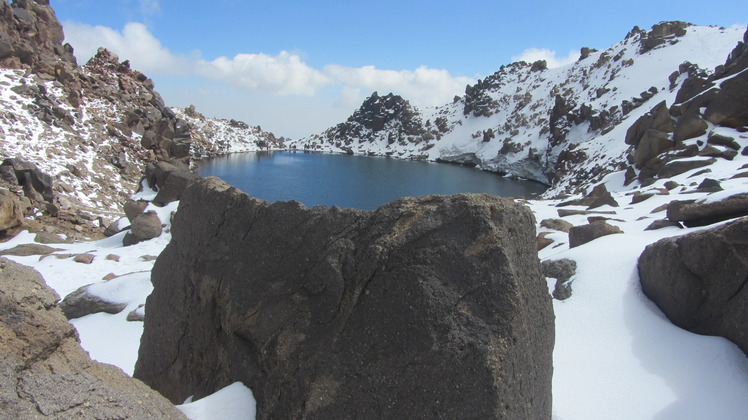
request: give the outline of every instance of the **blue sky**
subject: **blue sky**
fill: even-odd
[[[581,46],[605,48],[621,40],[635,24],[645,29],[662,20],[685,20],[696,24],[727,26],[748,24],[748,1],[697,1],[511,1],[466,0],[462,1],[382,0],[374,2],[295,0],[217,0],[211,1],[173,0],[51,0],[81,63],[85,62],[99,46],[106,46],[154,79],[168,106],[194,105],[207,116],[239,119],[284,136],[297,137],[318,132],[348,117],[372,91],[399,93],[420,107],[441,104],[464,92],[465,85],[494,72],[502,65],[522,58],[528,61],[544,57],[554,66],[574,60]]]

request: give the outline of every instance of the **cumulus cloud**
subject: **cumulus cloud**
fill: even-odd
[[[94,55],[99,47],[104,47],[115,53],[122,59],[130,60],[134,68],[149,73],[155,73],[178,74],[187,72],[189,67],[186,59],[172,53],[159,42],[150,32],[144,24],[132,22],[126,24],[121,32],[108,27],[66,22],[64,28],[67,42],[74,46],[76,56],[80,61],[84,62]]]
[[[303,62],[300,56],[282,50],[280,54],[273,56],[262,54],[238,54],[232,58],[220,57],[211,61],[199,60],[196,66],[197,73],[204,77],[225,82],[239,89],[284,95],[305,95],[310,96],[316,94],[320,89],[334,82],[326,75]]]
[[[327,65],[325,70],[334,80],[350,88],[363,88],[367,90],[375,90],[381,93],[393,92],[401,95],[420,106],[434,106],[443,104],[450,101],[454,95],[462,93],[466,85],[476,81],[467,77],[453,76],[446,70],[429,68],[423,65],[414,70],[390,70],[378,69],[374,66],[354,67],[349,67],[337,65]]]
[[[512,61],[524,61],[530,63],[540,60],[546,60],[548,68],[554,68],[569,64],[577,61],[580,55],[578,51],[570,50],[565,57],[557,57],[557,52],[549,49],[541,48],[528,48],[518,55],[511,57]]]
[[[340,88],[339,106],[352,106],[374,90],[384,94],[392,92],[403,96],[418,106],[435,106],[449,102],[454,95],[463,93],[465,85],[476,82],[471,78],[451,75],[448,71],[421,66],[413,70],[392,70],[380,69],[373,66],[352,67],[333,64],[317,69],[305,63],[301,56],[285,51],[275,55],[259,53],[243,53],[230,57],[220,57],[210,60],[202,58],[197,54],[188,57],[176,54],[167,49],[142,23],[130,22],[120,31],[108,27],[66,22],[64,26],[67,41],[73,45],[80,61],[87,61],[102,46],[114,52],[122,59],[130,60],[133,67],[146,73],[163,74],[189,74],[220,82],[243,91],[283,95],[314,96],[326,87],[335,86]],[[140,0],[143,10],[158,10],[159,4],[157,0]]]

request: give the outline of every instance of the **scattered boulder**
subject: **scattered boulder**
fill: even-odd
[[[88,315],[103,312],[111,314],[116,314],[122,311],[126,308],[126,304],[111,302],[103,298],[90,293],[88,289],[92,285],[90,284],[81,287],[69,294],[60,302],[59,306],[65,316],[69,319],[79,318]]]
[[[188,171],[173,171],[168,173],[164,182],[153,201],[156,205],[163,205],[180,199],[184,191],[189,184],[199,178],[199,176]]]
[[[656,230],[668,227],[673,227],[684,228],[679,222],[673,221],[666,219],[659,219],[661,220],[656,220],[651,223],[644,229],[645,231],[652,230]]]
[[[162,227],[160,219],[155,211],[151,210],[151,211],[146,212],[139,215],[134,219],[130,228],[132,239],[136,241],[135,243],[155,238],[161,235],[162,231]]]
[[[95,256],[91,254],[86,253],[82,254],[75,255],[74,260],[75,262],[80,263],[87,264],[91,264],[95,258]]]
[[[571,297],[572,293],[572,288],[570,279],[576,274],[577,263],[573,260],[567,259],[561,259],[559,260],[546,260],[541,263],[541,271],[545,277],[554,278],[557,280],[552,294],[555,299],[560,300],[565,300]]]
[[[748,245],[745,240],[748,235],[748,217],[725,225],[681,236],[663,239],[647,247],[639,258],[638,268],[641,285],[645,295],[655,303],[675,325],[698,334],[722,336],[734,342],[748,355],[748,330],[745,326],[748,322],[748,289],[744,288],[748,280]]]
[[[617,202],[612,196],[604,184],[599,184],[592,189],[589,194],[580,199],[572,200],[557,204],[557,207],[576,205],[588,206],[588,210],[605,205],[609,205],[613,207],[617,207],[619,206]]]
[[[116,220],[108,225],[104,231],[104,235],[108,237],[113,236],[121,232],[130,227],[130,223],[127,217],[123,217],[117,220]]]
[[[707,159],[679,160],[674,160],[667,163],[656,173],[659,178],[670,178],[698,168],[708,166],[717,161],[713,158],[709,158]]]
[[[198,398],[239,380],[251,388],[257,401],[258,418],[413,418],[430,417],[551,419],[551,383],[554,318],[546,284],[541,275],[535,247],[534,218],[528,208],[509,200],[481,193],[399,199],[373,212],[316,206],[310,210],[295,202],[269,203],[254,199],[214,177],[195,181],[183,195],[172,229],[173,239],[156,261],[152,274],[154,290],[147,299],[148,310],[135,375],[178,403],[194,393]]]
[[[734,128],[738,128],[748,126],[748,73],[744,71],[739,74],[721,83],[721,88],[719,93],[708,105],[704,113],[704,118],[713,124],[723,126]]]
[[[28,419],[96,418],[101,419],[127,418],[148,419],[184,419],[183,415],[163,397],[115,367],[92,361],[80,345],[76,330],[65,318],[56,304],[58,295],[47,287],[40,274],[32,269],[5,259],[0,259],[0,342],[0,405],[3,418]]]
[[[574,226],[569,232],[569,246],[572,248],[582,245],[600,237],[612,234],[623,233],[619,227],[611,225],[604,221],[597,221],[599,222],[590,223],[586,225]]]
[[[45,244],[61,244],[66,242],[66,240],[57,234],[46,232],[38,232],[35,236],[34,241],[38,243]]]
[[[540,226],[545,228],[563,232],[568,233],[573,226],[573,224],[569,222],[562,219],[545,219],[540,222]]]
[[[129,222],[132,222],[136,217],[144,212],[149,203],[147,201],[137,200],[127,200],[123,206],[126,217]]]
[[[748,215],[748,194],[743,193],[730,196],[720,201],[708,202],[696,202],[692,200],[682,201],[674,201],[669,204],[667,208],[667,218],[672,221],[683,222],[684,226],[691,227],[703,226],[731,219]]]
[[[719,181],[714,179],[709,178],[705,178],[699,185],[696,190],[698,192],[709,192],[707,193],[722,191],[723,189]]]
[[[132,322],[140,322],[144,321],[145,317],[145,310],[144,312],[145,305],[141,304],[135,309],[128,313],[126,320]]]
[[[21,244],[9,249],[0,251],[0,256],[8,255],[11,256],[22,256],[43,255],[47,255],[57,251],[61,251],[62,249],[50,247],[50,246],[38,244]]]

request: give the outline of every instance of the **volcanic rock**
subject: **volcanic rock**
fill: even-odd
[[[59,306],[65,316],[69,319],[79,318],[91,314],[103,312],[111,314],[117,314],[126,308],[126,304],[111,302],[103,298],[90,293],[88,291],[90,284],[81,287],[67,295],[60,303]]]
[[[55,292],[48,288],[39,273],[30,268],[5,259],[0,259],[0,342],[0,395],[1,417],[11,419],[52,419],[75,418],[117,419],[180,419],[185,418],[169,402],[137,380],[131,378],[115,367],[94,362],[80,346],[76,330],[65,318],[55,303],[59,298]]]
[[[194,393],[198,398],[239,380],[251,388],[257,401],[258,418],[550,418],[552,355],[554,333],[551,301],[539,269],[532,212],[513,201],[481,194],[403,198],[373,211],[318,207],[307,209],[295,202],[268,203],[253,198],[215,178],[194,181],[184,194],[172,228],[173,239],[156,261],[152,277],[154,289],[147,302],[148,311],[135,375],[178,403]]]
[[[669,220],[681,222],[688,227],[692,227],[703,226],[731,219],[748,215],[748,194],[736,194],[719,201],[708,202],[680,201],[674,201],[669,204],[667,208],[667,216]]]
[[[584,244],[600,237],[612,234],[623,233],[619,227],[611,225],[604,221],[597,221],[599,222],[590,223],[586,225],[574,226],[569,232],[569,243],[570,249]]]
[[[748,280],[748,245],[745,239],[748,235],[748,217],[716,228],[695,232],[684,236],[667,238],[648,246],[639,258],[638,269],[643,291],[665,314],[675,325],[698,334],[722,336],[732,341],[748,355],[748,330],[745,326],[748,322],[748,289],[744,288]]]

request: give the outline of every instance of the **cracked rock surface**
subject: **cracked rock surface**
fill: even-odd
[[[153,271],[154,291],[147,300],[148,312],[135,375],[176,402],[194,393],[197,399],[237,380],[251,387],[257,401],[257,418],[550,418],[554,315],[535,249],[534,217],[529,209],[510,200],[482,194],[404,198],[372,211],[319,207],[308,209],[296,202],[269,203],[252,198],[214,177],[195,181],[186,191],[172,227],[173,240],[159,257]]]
[[[97,418],[178,419],[185,418],[168,401],[139,381],[129,377],[116,367],[92,361],[80,345],[76,330],[66,319],[56,304],[59,299],[56,293],[47,287],[39,272],[0,257],[0,405],[2,418],[37,419]]]
[[[643,291],[665,314],[675,325],[698,334],[722,336],[732,341],[748,355],[748,290],[745,286],[748,282],[748,218],[744,217],[728,224],[678,237],[666,238],[647,247],[639,259],[638,270]]]

